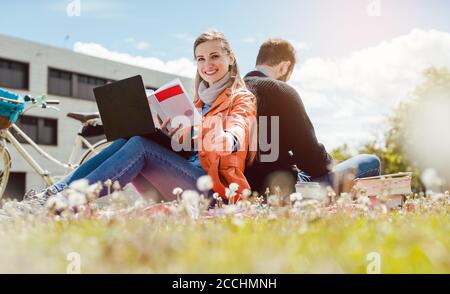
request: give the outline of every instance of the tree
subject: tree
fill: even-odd
[[[417,140],[414,135],[415,128],[420,128],[421,126],[410,127],[416,115],[420,115],[420,108],[423,103],[432,101],[438,96],[450,102],[450,71],[446,68],[436,68],[432,67],[424,71],[424,82],[415,89],[413,100],[401,103],[395,111],[393,115],[388,118],[389,127],[382,139],[374,139],[364,144],[357,152],[377,155],[380,159],[382,165],[383,173],[387,174],[408,171],[413,172],[413,176],[412,187],[414,191],[424,191],[424,185],[420,180],[423,169],[427,167],[427,162],[422,162],[416,152],[410,152],[418,149],[413,146],[423,143]],[[345,158],[345,151],[348,151],[348,146],[344,145],[333,150],[332,154],[339,156],[335,159]],[[450,171],[450,150],[447,155],[440,155],[443,162],[448,162],[449,166],[446,170],[440,169],[441,174],[447,175],[446,171]],[[448,126],[442,126],[447,133],[437,133],[437,138],[447,136],[448,130]],[[424,142],[428,144],[439,144],[439,142]],[[424,132],[435,132],[438,130],[424,130]],[[447,183],[450,181],[447,177]]]
[[[352,154],[347,144],[340,145],[342,146],[337,147],[331,151],[331,155],[335,161],[344,161],[352,157]]]

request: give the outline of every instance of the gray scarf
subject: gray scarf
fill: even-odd
[[[222,79],[218,81],[214,84],[208,87],[208,83],[204,81],[203,81],[199,84],[198,93],[200,100],[205,104],[212,105],[214,102],[218,97],[226,88],[230,86],[231,82],[230,78],[232,73],[228,72]]]

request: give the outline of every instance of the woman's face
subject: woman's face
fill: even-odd
[[[234,57],[222,48],[221,42],[217,40],[213,40],[202,43],[196,47],[195,51],[195,55],[197,63],[197,69],[200,77],[204,80],[210,85],[211,85],[218,81],[228,73],[230,67],[234,62]]]

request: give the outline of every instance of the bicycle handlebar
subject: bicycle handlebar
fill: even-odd
[[[30,102],[33,104],[40,104],[44,109],[46,106],[47,105],[57,105],[61,102],[58,100],[47,100],[47,96],[43,95],[44,96],[40,96],[34,97],[30,95],[25,95],[24,97],[24,101],[26,102]]]

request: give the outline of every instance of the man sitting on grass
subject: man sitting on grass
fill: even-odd
[[[263,150],[259,145],[257,160],[252,166],[246,169],[246,175],[253,189],[263,193],[268,186],[272,192],[275,186],[280,186],[283,196],[293,191],[296,181],[303,182],[319,182],[334,187],[338,194],[341,190],[345,179],[349,179],[380,175],[380,160],[375,155],[359,155],[333,166],[333,161],[323,145],[318,142],[314,129],[299,95],[296,90],[286,83],[290,78],[296,63],[296,55],[294,47],[288,41],[280,39],[269,39],[261,45],[256,62],[256,69],[247,74],[244,79],[247,87],[257,98],[257,111],[258,121],[261,125],[261,117],[267,117],[267,141],[278,150]],[[278,136],[271,132],[278,132],[279,142],[269,142]],[[279,154],[275,160],[269,153]],[[279,123],[278,128],[276,121],[277,116]],[[261,132],[258,136],[261,142]]]

